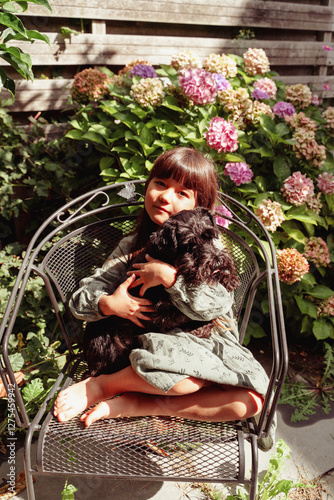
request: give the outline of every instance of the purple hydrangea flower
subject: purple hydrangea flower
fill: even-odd
[[[264,90],[260,88],[255,88],[252,93],[251,96],[253,98],[257,100],[262,99],[269,99],[270,97],[268,93]]]
[[[292,116],[295,112],[295,107],[290,103],[283,101],[279,101],[273,106],[272,111],[277,115],[283,118],[286,116]]]
[[[216,84],[217,90],[218,91],[223,91],[232,87],[230,82],[226,79],[224,75],[217,73],[213,73],[213,76]]]
[[[130,72],[131,77],[132,76],[134,75],[139,76],[143,78],[155,78],[158,76],[153,66],[141,64],[137,64],[139,65],[134,66]]]

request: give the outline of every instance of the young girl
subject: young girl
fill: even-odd
[[[232,316],[233,293],[229,292],[220,284],[214,286],[204,285],[198,288],[185,289],[181,278],[176,278],[176,268],[146,255],[147,263],[138,264],[127,280],[110,296],[107,292],[109,282],[122,273],[132,252],[143,247],[153,231],[173,214],[199,206],[213,210],[217,201],[218,182],[215,165],[194,148],[180,147],[165,152],[157,159],[146,183],[144,209],[136,232],[122,240],[103,266],[90,277],[84,279],[70,301],[71,310],[77,318],[93,322],[111,314],[126,318],[141,326],[141,321],[149,317],[151,311],[150,302],[143,297],[148,288],[163,284],[170,295],[172,302],[193,320],[209,320],[220,318],[218,326],[214,327],[210,338],[202,339],[176,329],[168,334],[151,332],[139,336],[141,347],[133,350],[130,356],[131,365],[116,373],[86,379],[60,392],[55,403],[54,413],[59,421],[66,421],[84,411],[81,417],[87,427],[98,419],[131,416],[160,415],[185,417],[196,420],[227,421],[247,418],[258,414],[262,408],[263,400],[261,395],[266,392],[268,381],[266,374],[261,366],[247,349],[239,344],[237,326]],[[139,298],[131,296],[131,287],[141,285]]]

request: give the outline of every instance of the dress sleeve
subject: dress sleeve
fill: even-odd
[[[195,288],[187,287],[184,282],[181,275],[172,287],[165,290],[170,294],[171,301],[177,308],[191,319],[199,321],[210,321],[230,313],[233,305],[234,297],[233,292],[228,292],[223,285],[219,284],[211,286],[205,284]]]
[[[166,290],[170,295],[171,300],[176,307],[190,318],[199,321],[210,321],[217,318],[228,315],[232,312],[232,308],[234,300],[234,296],[233,292],[228,292],[222,284],[218,283],[212,286],[204,284],[199,287],[190,287],[185,285],[183,278],[179,276],[174,285]],[[223,245],[220,239],[217,239],[213,241],[217,249],[221,249]]]
[[[122,239],[120,243],[107,259],[101,268],[96,269],[94,274],[81,280],[79,284],[79,288],[74,292],[69,302],[69,306],[72,313],[76,318],[87,321],[96,321],[105,317],[99,310],[98,303],[101,296],[105,294],[109,294],[113,292],[113,283],[117,278],[123,274],[126,269],[131,251],[134,235],[130,235]]]

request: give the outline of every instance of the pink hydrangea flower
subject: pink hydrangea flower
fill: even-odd
[[[178,71],[185,68],[201,68],[201,63],[197,56],[193,55],[191,51],[187,50],[184,50],[173,56],[171,62],[171,66],[177,70]]]
[[[273,106],[272,110],[275,114],[276,115],[285,118],[286,116],[290,116],[294,114],[295,110],[294,106],[290,103],[283,101],[279,101]]]
[[[270,70],[270,66],[268,58],[264,50],[256,48],[250,48],[243,54],[243,58],[246,70],[249,75],[264,74]]]
[[[312,98],[311,103],[312,105],[316,106],[320,105],[322,101],[317,94],[312,94]]]
[[[277,261],[279,277],[280,281],[290,284],[300,281],[304,274],[308,273],[309,269],[309,264],[305,257],[294,248],[285,248],[287,249],[277,250]]]
[[[293,104],[295,107],[303,109],[307,107],[311,104],[312,98],[312,93],[310,89],[307,85],[299,84],[294,84],[296,85],[287,86],[285,93],[285,99]]]
[[[327,45],[323,45],[323,49],[327,51],[330,51],[334,49],[332,47]]]
[[[206,133],[203,134],[210,148],[215,149],[218,153],[227,152],[233,152],[237,150],[238,146],[238,132],[236,128],[233,124],[228,122],[224,119],[219,117],[214,117],[210,122]]]
[[[322,114],[326,121],[326,126],[325,126],[332,134],[334,131],[334,108],[329,106],[326,109]]]
[[[322,267],[320,266],[327,267],[330,263],[330,256],[328,247],[326,243],[322,238],[318,237],[312,237],[306,239],[306,243],[303,254],[308,261],[312,261],[317,267]]]
[[[333,294],[330,298],[322,300],[317,303],[317,306],[318,316],[334,316],[334,296]]]
[[[96,101],[102,98],[109,91],[107,86],[110,82],[110,78],[100,70],[91,68],[87,68],[78,73],[74,76],[74,80],[72,88],[72,96],[74,100],[80,103],[86,103],[90,101]]]
[[[326,147],[317,143],[315,139],[315,135],[314,131],[309,129],[303,128],[298,128],[295,132],[292,138],[297,141],[293,146],[293,150],[295,151],[296,157],[301,159],[305,158],[310,165],[320,168],[326,160]]]
[[[268,231],[275,232],[276,230],[281,224],[285,219],[282,208],[281,203],[268,199],[262,201],[255,210],[255,214],[262,222]]]
[[[313,131],[315,131],[317,127],[315,122],[308,117],[306,116],[304,112],[298,112],[300,113],[295,113],[291,116],[286,116],[285,118],[286,122],[288,122],[291,128],[295,129],[302,128],[306,130]]]
[[[266,77],[258,80],[257,80],[254,84],[255,89],[259,89],[264,90],[268,94],[270,98],[274,98],[275,99],[277,91],[277,87],[275,82],[271,79]]]
[[[251,181],[253,176],[253,173],[248,164],[241,162],[230,162],[225,165],[224,171],[224,175],[229,175],[232,181],[238,186],[247,183]]]
[[[130,94],[136,102],[137,102],[143,107],[153,106],[153,107],[161,105],[165,95],[164,90],[163,84],[159,78],[144,78],[137,84],[133,84],[131,87]]]
[[[216,223],[222,227],[227,228],[231,223],[232,222],[228,220],[224,217],[222,217],[225,215],[232,217],[232,213],[223,205],[221,205],[215,207],[216,212],[221,213],[223,216],[217,216],[216,217]]]
[[[212,73],[207,72],[203,69],[192,69],[190,68],[181,70],[179,77],[179,84],[185,94],[197,105],[204,105],[208,103],[212,103],[215,101],[217,94],[217,89],[215,80]]]
[[[305,175],[304,175],[299,171],[295,172],[284,181],[282,190],[285,197],[286,197],[287,201],[297,206],[301,205],[314,195],[314,185],[312,180]]]
[[[317,183],[318,187],[322,193],[327,194],[334,194],[334,175],[331,173],[325,172],[321,174],[320,174],[317,179]]]

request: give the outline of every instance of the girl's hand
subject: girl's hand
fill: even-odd
[[[144,327],[140,320],[148,320],[151,318],[143,313],[153,312],[155,310],[151,307],[151,301],[133,296],[128,292],[136,278],[135,274],[131,273],[130,277],[119,286],[112,295],[102,295],[99,300],[99,307],[103,315],[116,315],[123,318],[128,319],[140,327]]]
[[[166,263],[156,259],[154,259],[147,254],[145,257],[147,261],[146,263],[142,263],[134,264],[134,270],[127,273],[130,274],[135,274],[137,278],[129,288],[133,288],[139,285],[142,285],[139,294],[142,297],[145,293],[147,289],[155,286],[162,285],[166,288],[170,288],[175,283],[177,270],[174,267]]]

